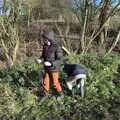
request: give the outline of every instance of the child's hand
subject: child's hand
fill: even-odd
[[[41,59],[37,59],[35,60],[37,64],[39,64],[43,61]]]

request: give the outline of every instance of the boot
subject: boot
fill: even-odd
[[[56,98],[64,98],[64,94],[61,90],[58,94],[58,97]]]
[[[46,92],[45,90],[44,95],[44,97],[49,98],[51,97],[51,93],[50,92]]]

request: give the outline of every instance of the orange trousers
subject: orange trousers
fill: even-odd
[[[57,91],[58,92],[62,91],[60,84],[58,80],[58,76],[59,76],[58,72],[45,72],[43,80],[43,86],[46,92],[49,92],[50,88],[50,81],[52,78],[54,86]]]

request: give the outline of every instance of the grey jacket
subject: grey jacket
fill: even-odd
[[[75,76],[79,74],[86,74],[86,72],[85,68],[84,68],[78,64],[65,64],[63,69],[64,71],[65,72],[66,72],[69,77],[71,76]]]

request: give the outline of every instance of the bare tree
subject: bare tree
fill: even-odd
[[[92,44],[92,42],[96,40],[96,38],[97,38],[99,49],[105,45],[105,42],[107,38],[107,28],[109,27],[109,23],[111,18],[115,13],[116,10],[120,4],[120,1],[113,1],[117,4],[112,4],[112,0],[101,0],[101,2],[97,5],[95,0],[74,0],[75,8],[74,13],[75,13],[77,18],[78,18],[80,29],[81,30],[79,34],[80,36],[80,43],[79,41],[80,48],[78,50],[79,53],[81,50],[82,54],[88,53],[86,52],[91,48]]]
[[[0,19],[0,46],[4,55],[6,59],[7,63],[8,66],[12,66],[15,63],[16,59],[19,46],[20,42],[19,37],[19,28],[17,22],[17,8],[16,3],[13,2],[12,5],[12,11],[13,11],[10,16],[11,17],[7,17],[6,15],[1,16]]]

